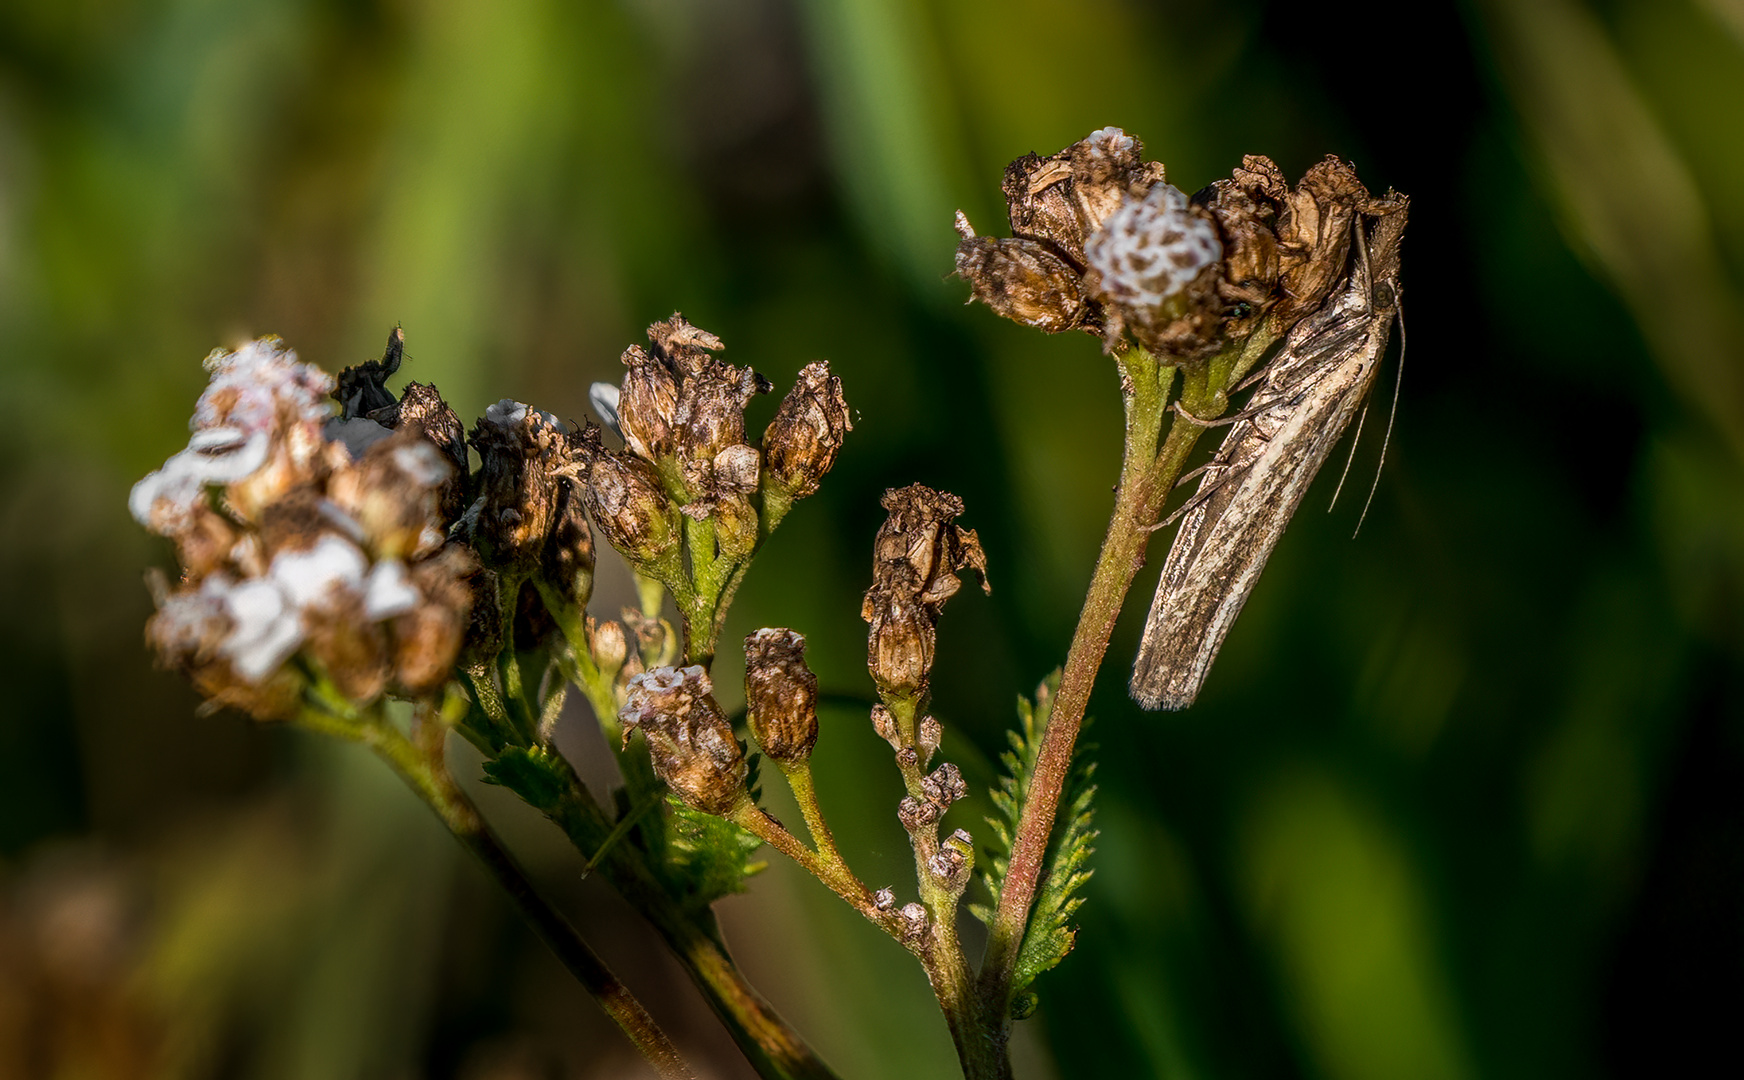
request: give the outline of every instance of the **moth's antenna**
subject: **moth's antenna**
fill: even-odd
[[[1372,307],[1373,297],[1372,270],[1360,215],[1353,224],[1354,232],[1364,279],[1364,291]],[[1365,401],[1343,470],[1328,509],[1329,513],[1334,509],[1352,466],[1366,420],[1369,404]]]
[[[1353,463],[1366,420],[1369,407],[1366,400],[1357,422],[1357,426],[1343,470],[1328,509],[1329,514],[1335,507]]]
[[[1398,323],[1401,347],[1396,371],[1395,388],[1383,441],[1380,461],[1377,465],[1374,479],[1362,513],[1352,538],[1358,534],[1377,490],[1381,473],[1389,447],[1402,385],[1403,364],[1406,350],[1406,331],[1401,298],[1389,285],[1389,290],[1393,292],[1396,317]]]

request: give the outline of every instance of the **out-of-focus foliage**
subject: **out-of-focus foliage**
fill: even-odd
[[[1476,0],[1458,6],[1125,0],[492,0],[14,0],[0,9],[0,558],[0,1076],[27,1052],[71,1075],[284,1077],[616,1075],[628,1053],[417,805],[372,761],[211,715],[143,656],[141,567],[166,558],[125,519],[127,486],[178,446],[208,349],[270,330],[330,369],[368,357],[396,321],[409,335],[407,377],[436,382],[466,419],[506,394],[576,418],[639,328],[679,307],[780,385],[817,356],[843,378],[856,426],[827,485],[790,517],[748,579],[726,637],[763,624],[799,627],[826,692],[868,696],[859,608],[881,489],[918,480],[963,495],[999,588],[943,619],[935,695],[958,762],[1003,748],[1011,697],[1061,661],[1110,501],[1121,423],[1111,368],[1087,335],[1045,338],[968,308],[950,270],[952,210],[996,222],[1002,165],[1115,123],[1138,135],[1188,191],[1263,151],[1294,176],[1329,151],[1414,198],[1403,277],[1409,340],[1398,421],[1374,509],[1353,541],[1354,507],[1295,521],[1191,712],[1141,715],[1121,693],[1144,605],[1130,604],[1097,697],[1101,834],[1075,952],[1044,980],[1042,1009],[1019,1027],[1028,1076],[1578,1077],[1693,1072],[1744,1008],[1744,332],[1744,9],[1734,0]],[[929,993],[902,952],[780,864],[722,905],[728,937],[758,982],[847,1076],[948,1076],[955,1066]],[[654,943],[529,812],[481,792],[519,851],[689,1050],[738,1076],[731,1049]],[[908,856],[891,808],[900,794],[862,711],[828,709],[813,763],[840,840],[869,882],[901,881]],[[563,736],[590,780],[588,725],[572,716]],[[946,825],[985,828],[972,805]]]

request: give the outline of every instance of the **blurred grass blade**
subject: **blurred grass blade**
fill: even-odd
[[[1534,155],[1538,158],[1577,250],[1588,252],[1624,299],[1670,383],[1692,409],[1720,429],[1736,454],[1744,456],[1744,321],[1739,316],[1739,298],[1728,281],[1708,211],[1688,167],[1655,118],[1597,18],[1568,0],[1539,0],[1529,3],[1490,0],[1481,6],[1499,64]]]

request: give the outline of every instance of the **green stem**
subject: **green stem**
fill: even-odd
[[[540,937],[665,1080],[694,1080],[695,1074],[644,1007],[587,944],[569,922],[541,896],[443,765],[441,743],[447,728],[426,718],[419,720],[422,748],[375,714],[351,721],[309,709],[300,720],[303,726],[364,743],[381,756],[436,813],[454,837],[484,865]]]
[[[1123,464],[1114,509],[1063,671],[1060,686],[1044,734],[1029,792],[1014,835],[1011,856],[989,937],[980,983],[982,1003],[990,1021],[999,1025],[996,1041],[1003,1046],[1009,1029],[1011,980],[1076,741],[1100,664],[1132,580],[1143,565],[1146,545],[1160,512],[1204,426],[1176,416],[1159,450],[1158,443],[1174,371],[1137,348],[1119,357],[1126,400],[1126,432]],[[1184,372],[1181,407],[1202,417],[1214,416],[1224,407],[1224,387],[1210,383],[1213,363]],[[1227,378],[1233,367],[1224,365],[1218,373]]]
[[[624,844],[606,845],[610,830],[575,778],[565,796],[545,811],[578,850],[598,855],[597,870],[659,933],[757,1073],[771,1080],[838,1080],[835,1074],[752,986],[728,954],[711,911],[686,909],[674,900],[650,872],[641,853]]]

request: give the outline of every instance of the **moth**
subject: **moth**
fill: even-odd
[[[1179,710],[1193,703],[1227,634],[1306,491],[1370,393],[1399,307],[1399,249],[1407,212],[1403,209],[1370,220],[1358,215],[1347,276],[1322,306],[1289,329],[1280,352],[1260,373],[1258,386],[1208,465],[1194,497],[1186,503],[1149,612],[1130,682],[1131,696],[1146,710]]]

